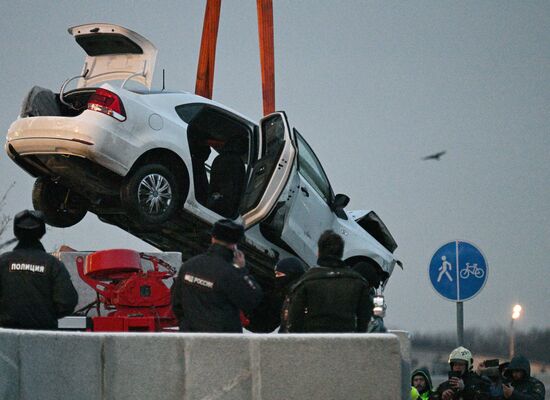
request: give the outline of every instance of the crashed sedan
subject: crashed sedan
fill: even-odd
[[[362,261],[374,263],[387,281],[397,261],[393,254],[397,246],[389,231],[374,212],[344,210],[350,199],[344,194],[335,194],[319,160],[305,139],[296,129],[291,129],[285,112],[275,112],[256,122],[219,103],[187,92],[151,89],[157,50],[151,42],[131,30],[112,24],[87,24],[70,28],[69,32],[87,54],[82,73],[66,80],[58,93],[39,87],[33,87],[24,101],[20,116],[9,128],[5,148],[11,159],[36,179],[32,195],[34,208],[44,212],[48,223],[59,228],[75,225],[90,211],[103,221],[119,227],[164,251],[180,251],[186,259],[204,250],[208,244],[208,230],[219,218],[229,218],[242,223],[246,229],[244,248],[249,264],[261,283],[269,284],[274,263],[280,258],[295,254],[312,267],[316,264],[317,239],[324,230],[331,229],[343,236],[346,242],[344,258],[350,265]],[[76,80],[76,89],[65,89]]]

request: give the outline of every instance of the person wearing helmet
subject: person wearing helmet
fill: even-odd
[[[281,325],[281,322],[288,304],[287,295],[292,285],[306,272],[306,266],[298,257],[287,257],[278,261],[274,268],[274,289],[265,292],[262,302],[249,317],[250,322],[247,329],[253,332],[262,333],[268,333],[272,332]],[[284,332],[286,327],[282,326],[279,332]]]
[[[504,375],[510,380],[510,384],[502,384],[504,399],[519,400],[544,400],[545,396],[545,388],[543,383],[530,375],[530,362],[526,357],[519,355],[512,358]]]
[[[19,241],[13,251],[5,253],[0,256],[0,327],[20,329],[57,329],[57,320],[72,313],[78,301],[78,296],[65,265],[59,260],[46,252],[40,241],[45,232],[44,216],[40,211],[25,210],[14,216],[14,235]]]
[[[473,370],[473,357],[471,351],[461,346],[452,351],[449,356],[449,364],[451,369],[449,372],[449,380],[442,383],[437,389],[435,398],[443,400],[482,400],[489,399],[489,388],[486,382],[478,375]]]
[[[424,400],[428,400],[433,393],[431,376],[427,367],[423,367],[421,368],[415,369],[411,375],[411,383],[412,387],[416,388],[419,394],[419,399]]]

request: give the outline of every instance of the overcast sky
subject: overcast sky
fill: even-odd
[[[509,326],[512,306],[517,302],[524,306],[524,314],[515,326],[521,330],[550,326],[550,171],[550,1],[428,1],[404,2],[382,1],[274,1],[276,85],[276,106],[286,111],[290,121],[310,143],[322,161],[336,193],[347,193],[351,198],[349,209],[374,209],[385,222],[400,245],[395,254],[404,262],[404,271],[396,269],[386,289],[389,326],[418,332],[456,330],[455,303],[442,299],[430,286],[427,267],[434,252],[444,243],[457,239],[473,242],[482,250],[489,264],[489,277],[481,294],[464,304],[465,327]],[[4,133],[18,114],[22,99],[34,84],[58,91],[64,80],[80,73],[85,55],[67,32],[67,27],[90,22],[108,22],[123,25],[150,39],[159,49],[155,87],[160,87],[163,67],[168,88],[193,91],[205,2],[196,0],[158,1],[68,1],[0,2],[0,70],[4,87],[0,94],[0,128]],[[227,1],[222,4],[213,98],[257,120],[261,115],[261,92],[255,0]],[[70,229],[49,228],[45,243],[49,251],[63,243],[78,249],[100,249],[118,247],[152,250],[149,245],[88,215],[82,222]],[[5,211],[12,213],[31,206],[32,179],[2,152],[0,159],[0,188],[16,182],[8,197]],[[443,149],[448,152],[438,161],[420,161],[423,156]]]

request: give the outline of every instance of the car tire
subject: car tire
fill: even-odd
[[[140,166],[128,175],[122,184],[120,193],[122,205],[129,215],[137,219],[140,223],[148,225],[159,225],[173,218],[176,213],[181,209],[183,201],[186,196],[184,184],[178,176],[165,166],[161,164],[146,164]]]
[[[79,194],[47,177],[39,177],[35,182],[32,193],[32,202],[35,209],[43,212],[45,217],[45,222],[49,225],[62,228],[73,226],[82,220],[87,213],[89,204],[87,199]]]

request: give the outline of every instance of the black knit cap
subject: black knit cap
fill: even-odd
[[[14,234],[19,240],[24,239],[40,239],[45,233],[45,221],[44,215],[41,211],[31,210],[24,210],[15,215],[13,227],[14,229]]]
[[[244,227],[240,224],[236,223],[231,220],[227,219],[223,219],[216,222],[213,227],[211,231],[211,236],[217,239],[230,244],[234,244],[239,242],[243,238],[244,234]]]
[[[294,278],[299,277],[305,273],[306,269],[302,261],[296,257],[288,257],[278,261],[278,262],[275,266],[275,272],[280,272],[289,277]]]

